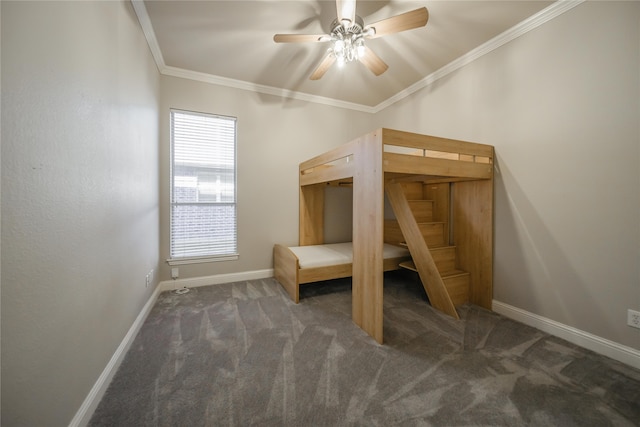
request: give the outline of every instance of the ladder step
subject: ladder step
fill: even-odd
[[[451,270],[441,273],[441,276],[443,279],[469,275],[469,273],[465,271],[455,269],[457,270]]]
[[[399,266],[400,267],[414,272],[418,272],[418,271],[413,261],[406,261],[398,264]]]
[[[441,276],[447,290],[454,305],[458,306],[469,302],[469,273],[465,271],[455,269],[457,270],[452,270],[441,273]],[[416,267],[413,261],[406,261],[399,264],[400,267],[414,272],[418,272]]]
[[[441,276],[443,272],[448,272],[456,270],[455,246],[441,246],[437,247],[431,247],[430,250],[431,254]],[[398,242],[398,245],[404,247],[408,248],[407,242]],[[403,268],[411,269],[412,268],[404,267]]]
[[[434,201],[421,199],[422,200],[408,200],[409,205],[413,215],[417,222],[429,222],[433,221],[433,209]]]
[[[416,223],[420,233],[429,247],[440,247],[446,245],[444,238],[444,228],[445,222],[422,222]],[[405,238],[401,230],[397,220],[385,220],[384,225],[384,235],[388,242],[402,242]]]
[[[467,272],[462,270],[454,269],[456,270],[451,270],[439,273],[443,280],[448,278],[452,278],[462,276],[467,276],[470,274]],[[413,261],[405,261],[397,264],[402,268],[416,272],[418,272],[417,268]]]
[[[470,273],[458,270],[455,272],[448,272],[451,274],[442,276],[443,281],[451,299],[454,305],[458,306],[469,302]]]

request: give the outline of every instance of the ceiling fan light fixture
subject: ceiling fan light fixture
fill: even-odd
[[[345,28],[344,24],[335,19],[332,26],[331,39],[331,46],[328,51],[337,61],[339,68],[348,62],[356,61],[364,55],[366,51],[364,43],[364,38],[367,32],[362,30],[364,25],[362,18],[356,15],[355,22],[349,22],[349,26]]]
[[[338,65],[341,66],[348,62],[356,61],[364,54],[365,50],[364,42],[361,37],[354,40],[350,37],[345,39],[337,39],[333,41],[332,45],[329,49],[329,51],[335,58],[338,62]]]

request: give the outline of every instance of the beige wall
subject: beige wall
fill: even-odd
[[[640,2],[586,2],[377,114],[377,125],[490,144],[496,147],[494,299],[636,349],[640,349],[640,331],[626,326],[627,308],[640,310],[640,131]]]
[[[640,333],[626,326],[626,308],[640,309],[640,105],[640,4],[629,2],[590,2],[579,6],[376,115],[295,101],[173,77],[159,77],[129,2],[1,2],[2,57],[1,244],[2,425],[68,425],[151,293],[143,278],[152,267],[158,272],[155,281],[168,279],[168,121],[169,107],[238,117],[238,154],[239,260],[180,267],[181,278],[269,269],[273,243],[296,244],[298,236],[297,163],[375,128],[385,126],[496,145],[495,298],[500,301],[640,350]],[[350,235],[350,190],[329,192],[326,240],[341,241]]]
[[[298,163],[372,130],[372,115],[365,113],[287,99],[180,78],[162,76],[161,84],[160,137],[161,142],[160,155],[161,173],[160,177],[161,231],[160,236],[161,280],[170,280],[170,268],[165,262],[169,254],[169,109],[175,108],[237,117],[237,130],[238,251],[240,255],[238,260],[178,266],[181,279],[194,277],[272,269],[272,248],[275,243],[294,245],[298,242]],[[351,194],[347,191],[329,191],[327,204],[329,212],[326,237],[328,241],[349,241],[351,231]]]
[[[66,426],[71,421],[149,297],[155,284],[145,289],[145,275],[158,264],[158,123],[159,75],[130,2],[2,2],[2,136],[1,242],[2,260],[2,426]]]

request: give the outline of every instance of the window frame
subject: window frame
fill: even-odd
[[[237,178],[237,153],[238,131],[238,117],[180,109],[171,108],[169,116],[169,182],[170,186],[169,191],[169,257],[166,261],[170,266],[188,264],[193,264],[236,260],[239,258],[238,243]],[[174,132],[173,124],[174,120],[174,113],[215,118],[233,121],[233,202],[179,202],[175,200],[175,166],[174,159],[175,155]],[[174,214],[174,207],[182,205],[233,205],[234,227],[234,251],[221,254],[209,254],[201,256],[193,256],[175,257],[172,255],[173,251],[173,236]]]

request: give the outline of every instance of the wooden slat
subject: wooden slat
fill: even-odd
[[[435,176],[446,177],[458,177],[480,179],[489,179],[492,175],[492,165],[487,164],[464,162],[445,159],[439,159],[398,154],[394,153],[384,153],[384,168],[385,172],[412,174],[422,174],[426,171]]]
[[[419,273],[424,288],[433,307],[459,320],[458,315],[435,264],[428,247],[420,232],[419,228],[412,215],[410,208],[400,185],[396,183],[387,183],[386,188],[386,192],[407,243],[410,252]]]
[[[493,158],[493,146],[452,139],[438,137],[413,133],[384,128],[382,131],[384,144],[395,145],[421,149],[431,150],[445,152],[451,152]]]
[[[446,183],[468,181],[473,180],[477,180],[477,178],[455,177],[442,177],[434,175],[433,176],[429,175],[421,174],[393,173],[385,171],[385,180],[388,182],[397,182],[401,183],[410,182],[419,182],[427,184],[436,183]]]
[[[353,162],[357,165],[353,183],[353,271],[352,294],[352,315],[354,322],[379,343],[383,341],[383,229],[384,207],[384,187],[382,161],[382,140],[379,132],[372,132],[356,140],[356,149]]]
[[[299,303],[299,281],[298,277],[299,267],[299,261],[295,254],[287,247],[277,244],[273,248],[274,268],[274,276],[276,279],[283,287],[295,303]]]

